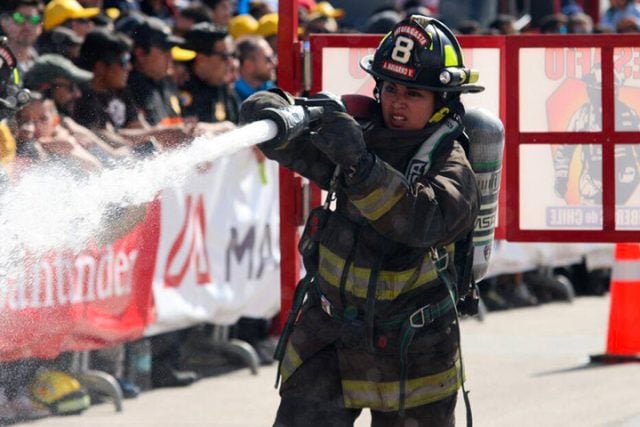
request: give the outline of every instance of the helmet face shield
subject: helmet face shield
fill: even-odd
[[[446,26],[436,19],[418,15],[413,15],[399,23],[383,38],[374,55],[369,55],[362,59],[360,66],[377,79],[392,81],[403,85],[440,92],[479,92],[485,89],[481,86],[471,85],[478,79],[478,72],[465,67],[461,48],[453,34]]]

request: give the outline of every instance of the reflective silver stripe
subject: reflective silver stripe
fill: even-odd
[[[624,281],[640,281],[640,261],[632,261],[616,260],[613,266],[612,271],[612,275],[611,280]]]

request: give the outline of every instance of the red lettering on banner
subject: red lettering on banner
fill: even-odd
[[[548,79],[553,80],[558,80],[566,78],[581,78],[591,72],[595,65],[600,63],[600,50],[589,48],[577,48],[573,49],[557,48],[547,48],[545,51],[545,74]]]
[[[165,286],[170,287],[179,287],[184,279],[191,266],[194,267],[196,275],[196,284],[201,285],[211,283],[210,267],[208,253],[205,242],[206,232],[206,225],[204,205],[204,198],[200,194],[194,204],[191,194],[186,197],[186,205],[184,221],[177,237],[171,246],[165,266],[164,277]],[[186,252],[183,256],[179,257],[181,250],[186,247],[188,248]],[[177,273],[173,273],[175,264],[178,264]]]
[[[69,253],[54,253],[38,260],[26,255],[22,261],[23,267],[10,275],[0,287],[0,309],[7,309],[14,311],[44,307],[56,307],[87,302],[102,301],[130,295],[132,291],[132,273],[138,254],[137,249],[127,253],[123,251],[115,251],[110,245],[98,253],[86,252],[76,255]]]

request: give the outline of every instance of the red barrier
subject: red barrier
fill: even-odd
[[[98,348],[139,338],[152,319],[152,279],[156,256],[142,256],[142,254],[155,254],[157,249],[160,214],[160,204],[156,201],[150,205],[146,218],[125,237],[106,247],[92,247],[78,253],[55,251],[39,258],[24,257],[22,268],[0,289],[0,361],[6,361],[31,357],[52,358],[64,351],[78,351]]]

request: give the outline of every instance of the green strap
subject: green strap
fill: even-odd
[[[456,315],[456,320],[458,340],[458,350],[460,354],[461,378],[461,385],[465,406],[467,427],[471,427],[473,426],[471,405],[468,394],[469,394],[465,387],[465,380],[464,367],[461,344],[461,340],[460,321],[456,304],[456,300],[455,293],[456,295],[455,287],[446,271],[438,269],[438,273],[442,281],[446,284]]]
[[[411,343],[415,335],[415,328],[411,326],[408,320],[402,328],[402,336],[400,346],[400,371],[399,394],[399,416],[403,418],[405,409],[406,391],[406,384],[408,380],[407,363],[409,346]]]
[[[285,350],[296,319],[304,301],[305,296],[311,283],[314,282],[315,276],[306,275],[297,285],[295,291],[291,309],[288,314],[287,320],[284,326],[283,331],[279,339],[274,352],[274,358],[278,361],[275,388],[278,388],[281,376],[280,373],[281,366]]]

